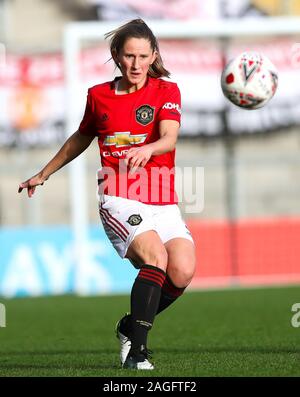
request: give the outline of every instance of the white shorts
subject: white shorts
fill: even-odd
[[[153,230],[157,232],[163,243],[175,238],[185,238],[193,242],[191,234],[181,216],[179,208],[176,204],[166,205],[155,205],[145,204],[137,201],[115,196],[99,195],[99,209],[100,217],[106,233],[113,246],[121,257],[124,258],[131,243],[136,236],[146,231]]]

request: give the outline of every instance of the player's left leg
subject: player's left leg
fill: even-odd
[[[191,281],[195,271],[196,263],[195,247],[192,241],[184,238],[173,238],[164,244],[168,255],[167,276],[161,290],[161,294],[159,306],[157,312],[157,314],[169,307],[184,291]]]
[[[173,238],[166,243],[164,245],[168,254],[167,276],[161,290],[161,294],[158,308],[156,314],[157,314],[164,310],[177,300],[182,294],[192,278],[195,270],[195,249],[192,241],[185,238]],[[122,365],[125,361],[131,346],[130,334],[132,326],[130,314],[126,314],[117,324],[116,331],[121,344],[121,350],[120,355]]]

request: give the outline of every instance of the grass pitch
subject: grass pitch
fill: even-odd
[[[209,376],[300,376],[300,328],[294,328],[291,324],[292,313],[291,308],[293,304],[300,301],[300,287],[295,287],[283,288],[253,289],[195,292],[188,292],[170,308],[157,317],[149,338],[149,348],[154,350],[153,362],[157,365],[154,371],[130,371],[121,369],[119,363],[118,342],[113,331],[115,323],[129,308],[129,296],[104,296],[84,298],[70,296],[0,300],[6,305],[7,319],[7,328],[0,328],[0,376],[95,376],[99,377],[130,376]]]

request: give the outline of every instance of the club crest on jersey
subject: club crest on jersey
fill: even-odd
[[[115,132],[114,135],[107,135],[104,140],[103,145],[108,146],[109,146],[115,145],[117,149],[119,147],[124,147],[139,144],[144,143],[147,137],[147,134],[139,134],[133,135],[132,136],[130,132]]]
[[[139,225],[142,221],[142,217],[138,214],[134,214],[130,216],[127,221],[131,226],[135,226]]]
[[[150,106],[151,105],[143,105],[136,109],[136,121],[141,124],[143,125],[147,125],[152,122],[154,118],[154,114],[155,108]]]

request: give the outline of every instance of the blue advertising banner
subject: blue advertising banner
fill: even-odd
[[[87,256],[84,266],[76,264],[75,257],[76,253],[71,229],[67,227],[27,228],[6,228],[0,229],[0,295],[7,298],[14,297],[67,294],[71,293],[83,295],[90,295],[124,293],[129,293],[137,272],[128,260],[122,260],[115,251],[101,228],[95,226],[89,228],[89,237],[86,248]]]

